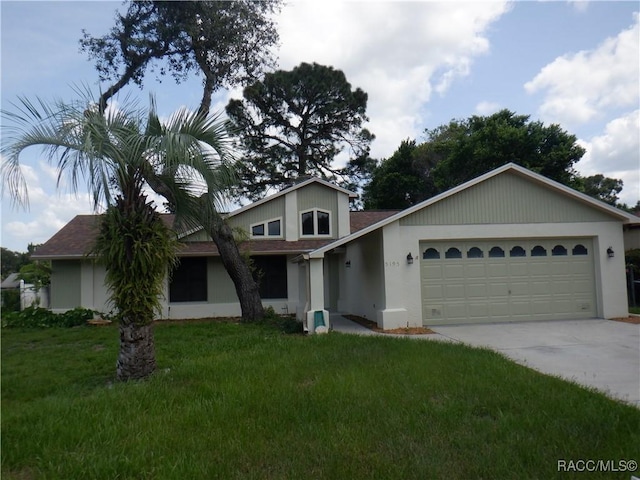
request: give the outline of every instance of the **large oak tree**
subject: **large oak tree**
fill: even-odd
[[[276,63],[270,49],[279,41],[272,14],[280,10],[281,0],[252,0],[180,2],[152,1],[129,1],[126,13],[117,15],[115,25],[109,34],[101,37],[92,37],[86,31],[80,45],[94,60],[101,79],[114,82],[100,97],[100,108],[104,110],[110,98],[131,82],[141,85],[147,72],[153,70],[159,77],[169,72],[178,83],[192,73],[203,76],[203,93],[198,112],[204,115],[209,113],[212,95],[218,88],[247,84]],[[235,242],[232,231],[217,212],[211,210],[201,222],[217,246],[223,263],[233,282],[241,305],[243,321],[261,320],[264,313],[257,285]],[[175,201],[154,175],[150,174],[145,180],[159,194],[164,196],[172,205]]]

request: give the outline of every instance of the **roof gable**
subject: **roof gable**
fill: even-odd
[[[545,177],[513,163],[509,163],[484,174],[449,190],[406,209],[379,222],[329,244],[309,254],[313,258],[322,257],[328,251],[349,242],[396,221],[400,221],[424,209],[429,208],[457,195],[477,185],[487,181],[504,173],[509,172],[533,183],[541,186],[556,194],[554,198],[558,199],[564,196],[602,213],[606,214],[608,220],[616,220],[625,223],[636,223],[634,216]]]
[[[282,190],[281,191],[233,211],[228,214],[229,218],[255,208],[268,202],[271,202],[276,199],[294,191],[310,185],[316,184],[333,189],[346,195],[351,199],[353,198],[357,198],[358,194],[318,178],[311,178],[309,179]]]
[[[449,196],[436,203],[403,217],[400,221],[402,226],[426,225],[514,224],[521,223],[564,223],[602,221],[620,221],[608,212],[594,208],[586,203],[549,186],[538,182],[533,182],[511,170],[507,170],[461,191],[456,195]]]

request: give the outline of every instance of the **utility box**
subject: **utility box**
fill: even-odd
[[[307,325],[309,333],[329,333],[329,312],[325,310],[307,311]]]

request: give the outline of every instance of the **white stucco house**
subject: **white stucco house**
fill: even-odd
[[[514,164],[508,164],[403,211],[349,211],[349,204],[356,194],[319,179],[310,179],[228,214],[228,223],[247,232],[249,238],[240,248],[250,254],[259,272],[262,301],[280,313],[294,313],[313,333],[319,316],[328,324],[329,312],[341,312],[372,319],[383,329],[461,323],[624,317],[628,314],[624,257],[623,231],[637,225],[640,219]],[[179,268],[167,279],[161,317],[178,319],[241,315],[233,284],[220,262],[216,247],[204,231],[177,232],[184,244]],[[40,248],[32,257],[52,260],[51,309],[60,311],[78,306],[103,311],[110,310],[104,282],[104,267],[87,258],[97,223],[95,215],[77,216]]]

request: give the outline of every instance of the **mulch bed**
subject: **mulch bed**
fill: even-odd
[[[620,318],[614,318],[610,320],[617,321],[627,323],[636,324],[640,324],[640,316],[628,316],[630,317]]]
[[[378,327],[376,322],[354,315],[344,315],[344,317],[369,329],[379,333],[390,334],[418,335],[429,334],[434,334],[437,332],[425,327],[417,327],[401,328],[389,330],[384,330]]]

